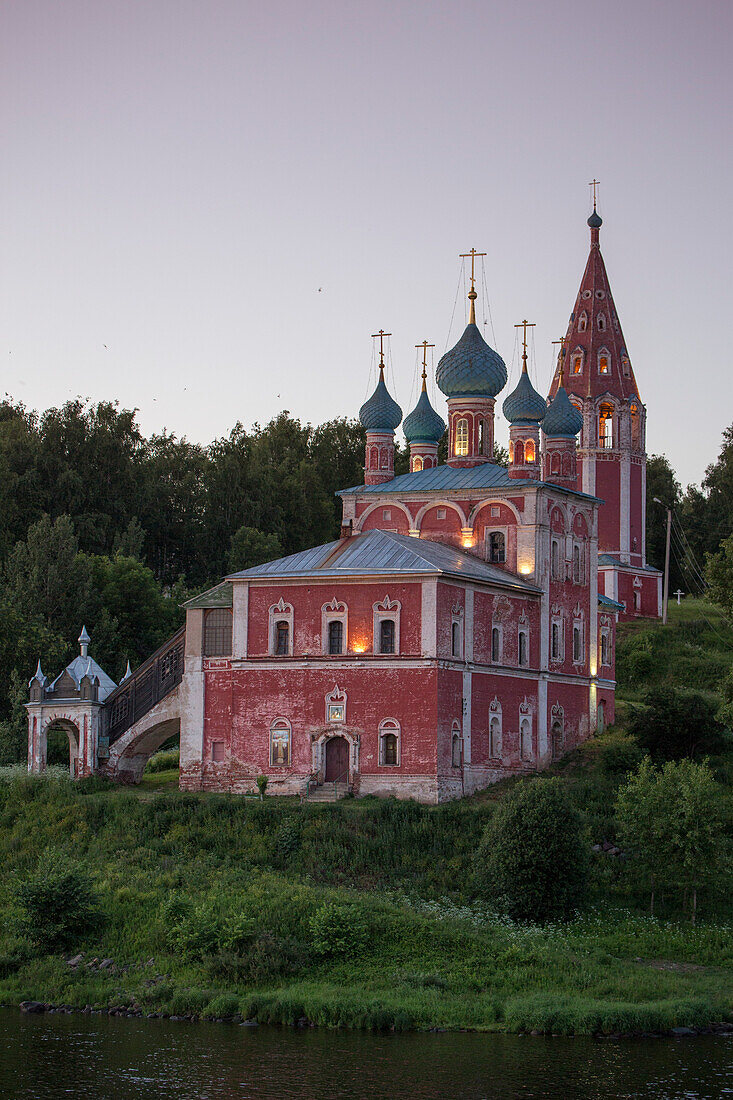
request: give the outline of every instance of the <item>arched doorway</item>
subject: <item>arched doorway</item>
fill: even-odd
[[[68,766],[71,777],[76,778],[79,772],[79,731],[75,724],[68,720],[55,719],[48,723],[43,732],[43,739],[42,758],[45,766],[57,766],[64,767]]]
[[[336,736],[327,740],[325,748],[325,772],[324,777],[325,781],[348,781],[348,765],[349,747],[346,738],[342,736]]]

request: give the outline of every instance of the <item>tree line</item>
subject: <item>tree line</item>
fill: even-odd
[[[77,632],[85,622],[93,637],[92,653],[117,681],[129,659],[133,669],[182,623],[181,601],[232,572],[339,537],[341,507],[336,490],[363,482],[364,430],[358,421],[338,418],[313,427],[284,412],[263,427],[257,424],[249,431],[237,422],[228,435],[203,446],[167,432],[144,437],[134,411],[110,402],[90,403],[79,398],[39,414],[10,399],[0,403],[0,762],[22,758],[27,682],[39,656],[45,672],[56,674],[75,653]],[[673,506],[698,561],[716,550],[733,529],[733,426],[725,432],[721,455],[708,469],[701,487],[683,490],[664,456],[649,459],[647,506],[648,555],[651,565],[663,566],[665,511],[652,501],[654,496]],[[694,590],[695,572],[686,577],[673,558],[672,589]],[[408,447],[396,446],[395,473],[408,471]],[[448,454],[445,437],[438,450],[442,462]],[[497,447],[496,459],[506,465],[506,452]]]

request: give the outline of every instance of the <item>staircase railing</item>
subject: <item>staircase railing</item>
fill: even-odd
[[[104,702],[105,727],[104,732],[108,744],[112,744],[157,703],[176,688],[182,679],[184,667],[185,625],[170,639],[137,668],[134,673],[115,688]]]

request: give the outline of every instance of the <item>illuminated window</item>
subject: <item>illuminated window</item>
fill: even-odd
[[[630,409],[631,419],[631,437],[632,447],[637,450],[641,448],[641,421],[639,409],[636,405],[632,404]]]
[[[468,455],[468,422],[466,418],[461,418],[456,422],[455,433],[454,454],[459,457]]]
[[[479,453],[483,456],[486,452],[486,425],[484,420],[480,420],[479,425]]]
[[[291,733],[289,723],[283,719],[275,719],[270,728],[270,766],[289,766],[291,753]]]
[[[571,361],[572,365],[572,374],[577,375],[582,373],[582,355],[574,355]]]
[[[599,447],[609,449],[613,447],[613,416],[614,410],[612,405],[603,403],[600,407],[599,412]]]
[[[602,354],[599,358],[599,374],[607,374],[610,372],[609,359],[608,354]]]
[[[509,459],[510,463],[514,463],[514,444],[511,440],[509,443]]]
[[[413,461],[413,472],[421,471],[423,468],[423,460],[421,456],[416,456]]]
[[[524,445],[522,441],[518,441],[515,445],[515,462],[518,466],[524,464]]]
[[[524,445],[524,459],[526,464],[534,463],[536,460],[536,450],[534,440],[527,440]]]

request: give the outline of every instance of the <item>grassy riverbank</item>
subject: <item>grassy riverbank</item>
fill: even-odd
[[[601,852],[591,856],[590,910],[569,923],[540,927],[516,925],[497,916],[477,890],[476,861],[481,836],[510,782],[458,803],[435,807],[373,799],[345,800],[335,805],[302,805],[291,799],[183,794],[175,789],[176,771],[156,771],[135,790],[114,789],[97,780],[0,779],[0,1004],[26,1000],[216,1018],[237,1015],[265,1022],[292,1023],[304,1018],[326,1026],[420,1028],[536,1029],[564,1033],[657,1030],[733,1018],[733,910],[724,890],[709,889],[700,898],[701,923],[694,929],[675,908],[679,898],[657,898],[659,919],[649,918],[626,863]],[[91,880],[99,912],[89,928],[75,937],[64,954],[35,947],[20,918],[17,887],[35,872],[43,852],[79,863]],[[620,663],[627,666],[624,694],[633,702],[646,653],[668,654],[659,677],[673,676],[676,661],[697,666],[698,687],[712,692],[723,665],[722,623],[696,627],[690,604],[659,640],[660,626],[632,625],[621,632]],[[572,754],[555,768],[583,816],[588,844],[614,838],[613,801],[631,745],[622,732],[611,731]],[[717,776],[729,785],[730,759],[712,761]],[[709,629],[721,648],[711,650]],[[69,966],[70,953],[84,957]]]

